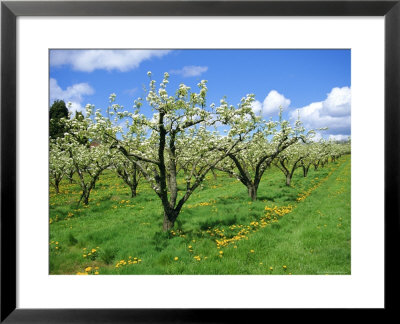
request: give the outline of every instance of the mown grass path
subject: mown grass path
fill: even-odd
[[[248,249],[253,248],[255,251],[253,259],[261,262],[259,271],[251,271],[247,265],[243,267],[243,271],[247,270],[250,273],[266,273],[262,266],[271,267],[270,273],[305,274],[350,274],[351,268],[351,261],[350,176],[350,158],[348,158],[317,188],[305,199],[299,203],[293,211],[280,219],[278,224],[257,233],[242,247]]]
[[[215,179],[212,175],[208,176],[202,189],[195,193],[184,207],[175,228],[166,234],[161,231],[162,209],[158,199],[146,184],[140,184],[137,197],[129,198],[129,189],[109,171],[99,180],[88,207],[75,207],[79,191],[77,185],[63,183],[61,196],[50,192],[50,274],[57,274],[282,274],[350,274],[350,178],[351,156],[344,156],[338,161],[316,171],[311,169],[308,178],[303,178],[299,169],[295,174],[292,187],[285,187],[283,175],[276,169],[269,170],[259,189],[259,201],[252,202],[246,195],[245,188],[237,180],[221,174]]]

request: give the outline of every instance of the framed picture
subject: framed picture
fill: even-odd
[[[142,1],[113,2],[3,1],[1,8],[2,39],[1,154],[1,320],[7,322],[174,322],[223,322],[250,311],[262,314],[269,308],[393,308],[395,302],[388,296],[398,280],[393,274],[390,261],[398,232],[399,99],[400,5],[398,1]],[[299,217],[285,227],[284,218],[333,174],[337,185],[325,191],[326,203],[309,204],[309,213],[315,213],[319,219],[308,223],[307,244],[298,245],[292,234],[300,232]],[[277,192],[266,195],[263,181],[257,195],[259,170],[271,169]],[[264,143],[260,165],[248,179],[247,164],[255,155],[250,146]],[[332,245],[321,258],[315,242],[329,237]],[[48,109],[67,112],[65,118],[49,122]],[[162,101],[174,100],[179,109],[167,112],[159,108]],[[287,237],[282,250],[272,248],[274,235]],[[146,106],[131,98],[144,97],[156,113],[142,113]],[[177,147],[183,157],[172,169],[172,152]],[[169,150],[155,149],[172,142],[172,133],[180,138]],[[178,214],[183,210],[194,217],[190,223]],[[262,218],[253,215],[260,206]],[[153,210],[155,221],[146,220]],[[210,241],[216,245],[208,255]],[[136,207],[134,216],[125,211]],[[145,79],[135,76],[145,70]],[[164,125],[168,135],[162,139]],[[165,89],[175,94],[169,98]],[[342,242],[334,236],[340,232]],[[197,147],[189,155],[189,147]],[[158,135],[149,135],[152,128]]]

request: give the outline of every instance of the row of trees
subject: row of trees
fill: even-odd
[[[115,102],[116,97],[113,93],[105,116],[91,105],[86,105],[86,115],[78,118],[61,118],[58,122],[65,134],[52,137],[50,141],[50,179],[57,193],[61,179],[75,171],[83,193],[78,201],[88,205],[90,193],[102,172],[109,168],[113,168],[131,189],[132,197],[136,195],[136,189],[140,179],[146,180],[159,198],[163,207],[164,213],[163,229],[168,230],[173,227],[182,207],[210,171],[219,170],[237,178],[247,189],[248,194],[253,200],[257,199],[257,191],[263,175],[273,163],[285,174],[286,185],[290,185],[293,174],[297,168],[302,167],[306,177],[311,164],[315,168],[322,167],[329,159],[334,160],[341,155],[349,152],[349,145],[342,145],[329,142],[312,143],[314,129],[306,132],[299,119],[292,125],[280,115],[278,121],[265,121],[255,115],[252,109],[253,95],[244,96],[236,107],[229,104],[224,97],[218,105],[206,105],[207,86],[205,81],[199,82],[197,93],[182,83],[173,95],[169,95],[167,89],[169,76],[166,72],[158,88],[149,71],[150,83],[146,99],[154,114],[150,117],[142,113],[143,99],[137,99],[131,113]],[[179,189],[177,183],[178,177],[184,177],[185,187]]]

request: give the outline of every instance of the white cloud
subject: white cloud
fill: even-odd
[[[50,65],[54,66],[71,65],[74,70],[87,72],[91,72],[97,69],[102,69],[110,71],[113,70],[124,72],[137,68],[143,61],[148,60],[154,57],[161,57],[169,53],[171,50],[52,50],[50,57]]]
[[[324,102],[324,108],[323,113],[335,117],[347,116],[350,115],[351,109],[351,89],[347,87],[339,88],[335,87],[328,95],[326,100]]]
[[[329,138],[330,140],[341,141],[347,141],[349,139],[349,135],[346,135],[338,134],[336,135],[330,135]]]
[[[199,76],[204,73],[208,70],[208,67],[206,66],[184,66],[182,69],[178,70],[171,70],[170,73],[173,74],[178,74],[183,76],[184,77],[192,77]]]
[[[261,115],[262,109],[263,107],[261,102],[256,100],[254,101],[253,101],[251,105],[252,105],[252,109],[255,114],[257,115]]]
[[[50,105],[56,100],[64,100],[65,104],[71,103],[69,109],[71,112],[82,111],[84,110],[81,104],[85,95],[90,95],[94,93],[94,89],[87,83],[81,83],[72,85],[68,87],[64,90],[59,86],[57,80],[53,78],[50,78]]]
[[[342,88],[333,88],[324,101],[314,102],[304,107],[292,111],[290,115],[291,119],[297,119],[299,113],[300,120],[301,120],[307,129],[314,129],[328,127],[328,129],[325,133],[329,136],[348,136],[351,132],[351,89],[347,86]]]
[[[315,142],[319,142],[323,137],[320,132],[317,132],[312,136],[311,141]]]
[[[253,110],[257,115],[261,115],[267,117],[272,117],[279,112],[280,106],[284,109],[288,108],[292,100],[286,98],[275,90],[271,90],[266,97],[262,103],[256,100],[252,104]]]

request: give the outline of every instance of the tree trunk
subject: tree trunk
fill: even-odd
[[[88,205],[89,203],[89,198],[91,191],[94,187],[97,180],[97,176],[95,176],[91,181],[91,183],[87,186],[84,187],[83,190],[81,198],[79,202],[83,200],[84,205]],[[79,206],[79,203],[78,204]]]
[[[88,189],[83,189],[83,191],[77,205],[78,208],[82,200],[84,205],[88,205],[89,203],[89,199],[90,191],[86,190]]]
[[[134,184],[130,186],[131,190],[131,198],[136,197],[137,193],[136,191],[137,189],[137,184]]]
[[[69,183],[72,184],[73,182],[73,176],[74,172],[70,172],[69,175]]]
[[[290,186],[292,177],[291,173],[290,175],[289,173],[286,177],[286,185],[289,186]]]
[[[309,171],[309,167],[302,166],[304,167],[302,167],[303,169],[303,176],[306,177],[307,177],[308,171]]]
[[[167,231],[173,228],[174,226],[175,221],[178,215],[174,210],[170,211],[164,211],[163,230],[163,231]]]
[[[215,181],[216,179],[217,181],[217,176],[213,168],[212,167],[211,171],[213,175]]]
[[[251,184],[247,186],[248,188],[248,194],[250,198],[251,198],[253,202],[254,201],[257,199],[257,187]]]
[[[54,185],[55,189],[56,194],[59,194],[59,182],[55,181],[55,187]]]

